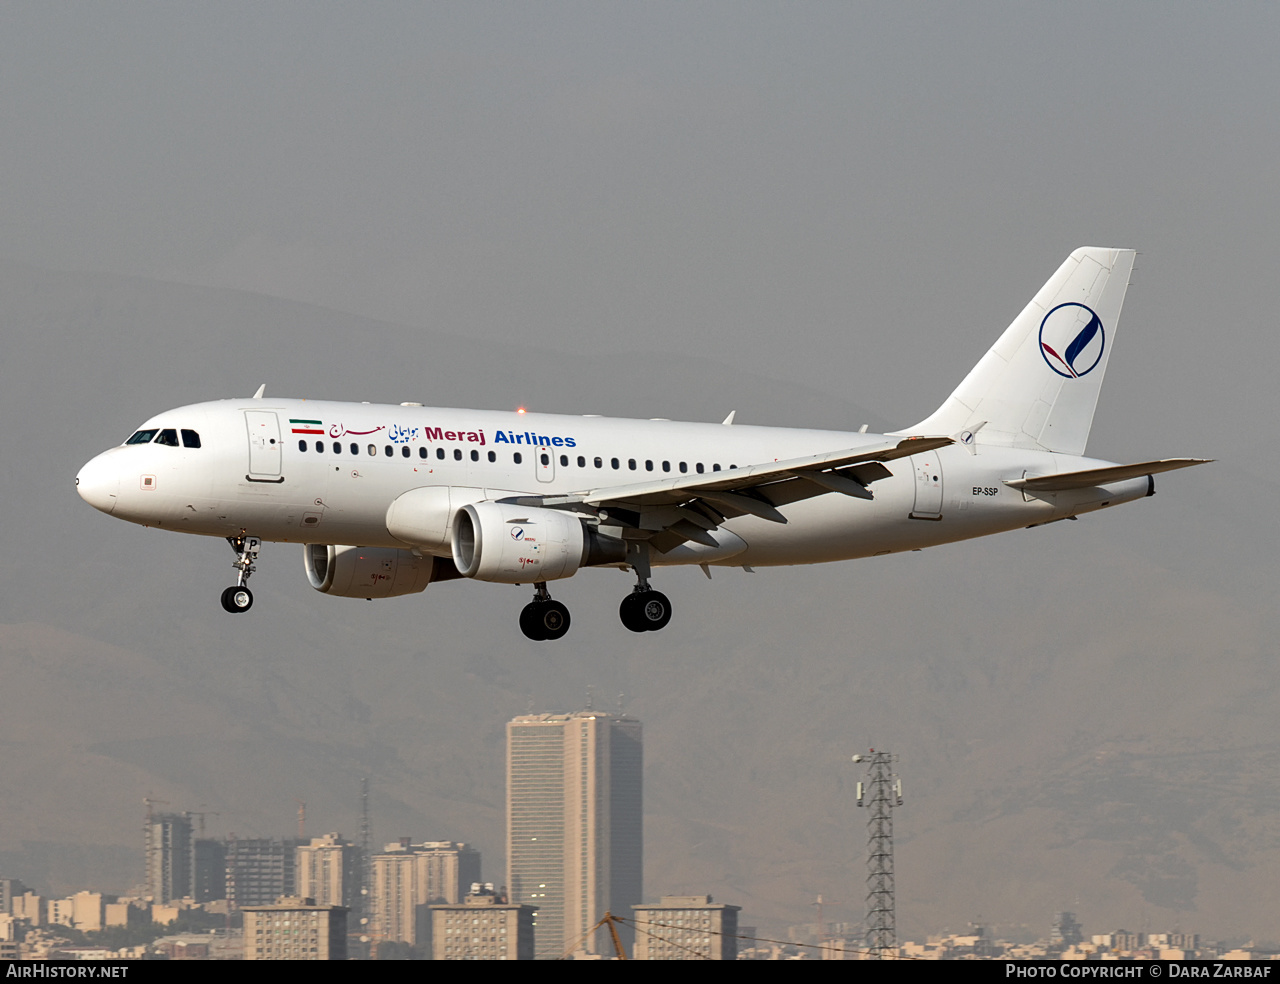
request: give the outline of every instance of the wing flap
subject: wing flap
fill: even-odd
[[[1018,479],[1006,480],[1004,484],[1013,488],[1033,492],[1066,491],[1100,486],[1210,462],[1212,459],[1177,458],[1157,460],[1125,465],[1091,469]]]

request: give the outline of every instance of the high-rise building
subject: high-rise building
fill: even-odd
[[[193,895],[193,874],[194,862],[191,817],[187,814],[153,814],[148,817],[145,827],[145,851],[147,892],[158,904]]]
[[[695,896],[664,896],[659,904],[635,905],[636,940],[634,958],[638,960],[688,960],[692,959],[737,960],[737,916],[740,906],[714,903],[710,895]]]
[[[235,907],[272,905],[277,897],[295,895],[295,848],[304,841],[293,839],[238,839],[233,836],[225,844],[226,898]]]
[[[297,896],[314,898],[317,904],[341,905],[350,908],[354,903],[359,887],[359,853],[355,845],[343,839],[337,832],[318,837],[313,837],[309,845],[299,845],[296,849],[295,872],[296,892]]]
[[[414,946],[425,945],[430,932],[430,914],[428,906],[434,903],[460,903],[465,897],[470,886],[480,879],[481,855],[464,842],[430,841],[415,845],[406,838],[399,842],[387,845],[386,849],[372,858],[371,935],[376,942],[403,942]]]
[[[226,841],[214,838],[197,838],[194,842],[193,898],[199,903],[227,899]]]
[[[535,931],[539,958],[557,958],[567,951],[607,952],[608,931],[589,932],[607,910],[625,916],[643,898],[642,733],[640,722],[625,716],[589,710],[570,713],[519,716],[508,723],[507,822],[508,885],[511,902],[536,906]]]

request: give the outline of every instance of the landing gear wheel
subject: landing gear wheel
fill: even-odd
[[[634,592],[624,598],[619,609],[620,618],[626,628],[634,632],[656,631],[666,626],[671,618],[671,606],[668,598],[660,592],[648,590]]]
[[[651,591],[642,595],[643,603],[640,609],[646,629],[650,631],[656,631],[662,629],[669,623],[672,614],[670,602],[666,595],[657,591]]]
[[[525,636],[534,641],[555,640],[563,637],[568,631],[571,620],[568,608],[560,602],[548,599],[544,601],[535,600],[522,609],[519,620],[521,630]]]
[[[541,614],[541,623],[546,633],[545,638],[549,640],[556,640],[562,638],[568,631],[571,619],[567,606],[560,602],[553,600],[544,604]]]
[[[631,631],[638,633],[646,631],[647,627],[643,620],[643,614],[640,609],[643,599],[641,594],[633,592],[624,597],[619,607],[619,616],[624,626]]]
[[[223,591],[221,597],[222,608],[230,613],[239,613],[247,611],[253,604],[253,595],[246,586],[231,586]]]
[[[542,605],[537,602],[531,602],[522,609],[519,618],[520,629],[525,636],[534,641],[544,641],[547,637],[541,623],[540,617]]]

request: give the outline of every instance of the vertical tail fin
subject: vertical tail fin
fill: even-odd
[[[902,434],[959,434],[980,431],[979,444],[1040,449],[1079,455],[1084,452],[1135,255],[1135,251],[1088,247],[1075,250],[937,411]]]

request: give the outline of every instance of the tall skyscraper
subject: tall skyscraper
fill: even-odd
[[[193,895],[193,873],[194,863],[192,829],[190,814],[152,814],[147,819],[145,826],[145,851],[147,890],[157,904]]]
[[[588,933],[606,911],[626,917],[642,901],[643,833],[642,800],[642,732],[640,721],[624,716],[588,710],[565,714],[528,715],[515,718],[508,725],[507,802],[507,846],[510,902],[536,906],[535,935],[538,958],[558,958],[565,950],[580,949],[599,954],[607,944],[607,932]]]

